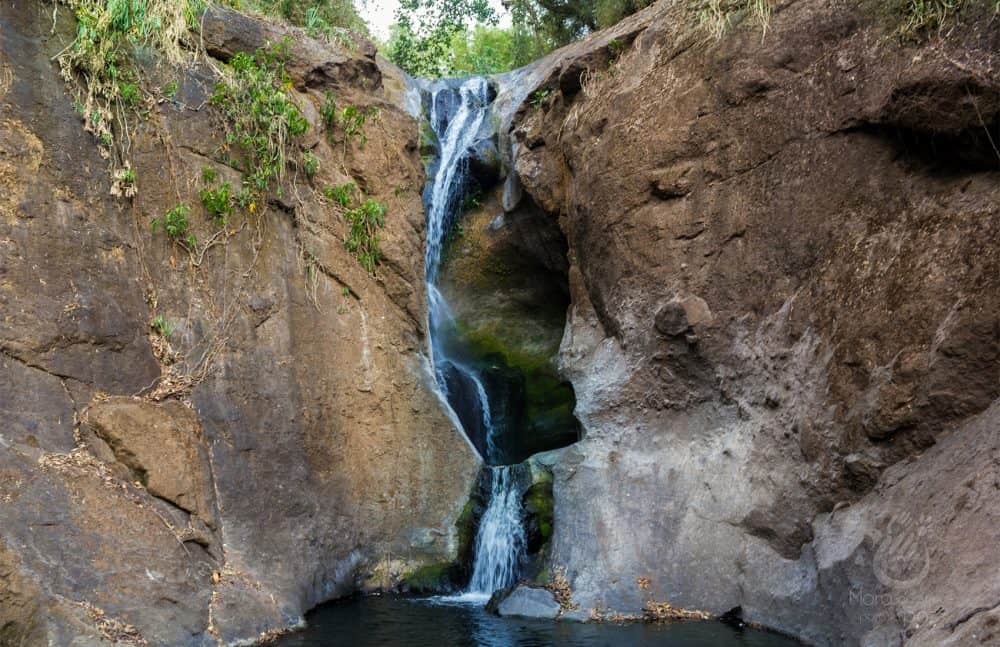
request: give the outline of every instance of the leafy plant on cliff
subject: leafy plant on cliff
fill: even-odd
[[[338,204],[342,207],[348,207],[351,201],[352,196],[358,187],[352,182],[348,182],[341,185],[335,186],[328,186],[323,189],[323,193],[326,198]]]
[[[367,138],[363,131],[366,123],[369,118],[377,118],[381,111],[376,107],[371,107],[367,109],[363,109],[356,106],[346,106],[342,111],[339,118],[339,123],[342,129],[345,140],[345,147],[352,138],[357,140],[359,147],[364,147],[367,142]]]
[[[169,341],[175,329],[175,325],[164,317],[163,315],[157,315],[150,324],[152,329],[163,338]]]
[[[378,234],[385,224],[386,205],[370,198],[357,208],[349,209],[344,215],[350,226],[348,236],[344,243],[347,250],[354,253],[359,262],[370,274],[374,275],[376,267],[381,259]]]
[[[292,86],[283,67],[288,44],[283,44],[249,54],[241,52],[233,56],[224,79],[217,84],[210,102],[221,109],[226,118],[227,127],[226,140],[228,145],[237,146],[242,153],[246,172],[245,181],[257,193],[267,192],[273,180],[281,180],[284,176],[292,139],[306,132],[309,124],[286,92]]]
[[[102,154],[109,162],[109,171],[113,177],[112,195],[131,198],[135,184],[122,182],[118,174],[122,169],[130,169],[131,129],[128,116],[142,101],[141,74],[131,58],[134,50],[141,47],[150,48],[166,63],[178,65],[184,59],[180,44],[187,36],[189,26],[204,5],[203,0],[60,0],[72,10],[77,22],[76,36],[57,56],[62,75],[71,87],[86,129],[96,137]]]
[[[190,209],[187,205],[179,204],[167,211],[162,217],[153,219],[152,223],[152,229],[154,232],[162,228],[171,240],[185,242],[192,246],[196,242],[192,234],[188,234],[189,226],[188,216],[190,213]]]
[[[552,88],[540,88],[533,93],[530,100],[530,104],[534,107],[539,107],[543,105],[553,93]]]
[[[211,218],[220,226],[225,224],[228,216],[232,213],[232,188],[229,182],[225,182],[220,186],[216,188],[204,188],[200,190],[199,196],[202,203]]]
[[[324,123],[328,128],[336,125],[338,121],[338,117],[337,106],[334,93],[329,90],[325,92],[324,101],[320,109],[320,115]]]
[[[303,155],[302,162],[302,168],[308,178],[313,178],[319,170],[319,159],[315,156],[311,150],[306,150]]]

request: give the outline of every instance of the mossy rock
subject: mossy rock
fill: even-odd
[[[537,553],[548,543],[551,538],[553,528],[554,510],[553,485],[551,479],[533,483],[523,495],[522,502],[526,516],[526,530],[528,537],[528,549],[530,553]]]
[[[422,594],[427,593],[436,593],[448,591],[454,588],[453,578],[455,565],[448,562],[425,565],[402,578],[402,587],[405,592]]]
[[[458,552],[459,562],[463,562],[466,558],[471,562],[476,535],[476,504],[471,497],[466,503],[456,522],[457,538],[459,546]]]
[[[562,254],[557,226],[545,220],[508,221],[509,213],[494,224],[502,208],[498,191],[486,191],[473,202],[477,206],[462,215],[462,234],[448,243],[442,269],[440,289],[454,311],[454,327],[440,336],[446,355],[477,371],[492,396],[491,416],[501,441],[496,443],[497,455],[489,460],[508,464],[522,461],[534,453],[566,446],[578,440],[580,426],[574,415],[575,394],[571,385],[560,375],[556,362],[564,330],[569,299],[567,277],[538,256]],[[549,235],[527,236],[524,229],[553,228]],[[553,239],[530,250],[525,240],[539,237]]]
[[[422,158],[433,159],[437,157],[440,144],[439,140],[430,123],[426,118],[420,120],[419,141],[419,153]]]
[[[462,358],[483,376],[491,393],[495,395],[493,417],[495,424],[502,424],[507,431],[502,436],[510,441],[503,444],[502,450],[508,463],[518,462],[535,453],[565,446],[578,440],[579,424],[574,415],[575,395],[571,385],[560,376],[553,360],[558,348],[557,344],[538,352],[487,330],[468,331],[460,323],[457,336],[453,342],[448,354]]]

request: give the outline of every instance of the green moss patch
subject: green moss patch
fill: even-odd
[[[452,584],[452,574],[454,566],[452,563],[444,562],[424,566],[405,576],[402,581],[404,589],[412,593],[432,593],[444,591],[450,589]]]
[[[523,501],[525,512],[537,520],[539,533],[544,543],[550,539],[552,532],[554,505],[552,484],[550,480],[533,484],[524,494]]]
[[[459,546],[458,552],[459,564],[467,563],[471,564],[473,556],[476,533],[475,504],[471,497],[466,503],[456,522],[457,537]]]

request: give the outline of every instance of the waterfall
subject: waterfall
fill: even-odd
[[[474,568],[468,592],[488,596],[495,591],[515,584],[525,551],[525,536],[522,518],[521,494],[517,481],[514,466],[489,467],[491,482],[489,505],[480,522],[476,542]]]
[[[489,503],[480,523],[476,539],[473,572],[469,592],[475,598],[485,596],[515,583],[526,546],[520,490],[515,467],[499,465],[488,392],[478,372],[449,354],[445,340],[456,333],[454,317],[445,299],[437,287],[442,252],[449,230],[458,214],[468,182],[468,152],[479,136],[490,109],[488,82],[479,76],[459,81],[437,81],[429,85],[428,120],[439,142],[439,157],[433,177],[425,192],[427,223],[426,279],[427,283],[430,355],[439,387],[470,438],[478,436],[490,482]]]

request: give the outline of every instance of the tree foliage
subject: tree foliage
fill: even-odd
[[[615,24],[625,17],[652,4],[653,0],[504,0],[505,7],[510,11],[514,25],[519,25],[528,33],[534,33],[550,48],[558,47],[578,39],[592,31],[606,28]]]
[[[651,4],[653,0],[504,0],[503,4],[511,18],[511,27],[497,28],[498,17],[487,0],[402,0],[388,45],[388,57],[412,75],[432,77],[498,73],[525,65],[553,50],[591,32],[614,24],[626,16]]]
[[[457,35],[464,33],[470,24],[475,23],[490,25],[496,23],[496,16],[488,0],[401,0],[388,45],[388,57],[409,73],[417,76],[436,77],[452,74],[452,44]]]

